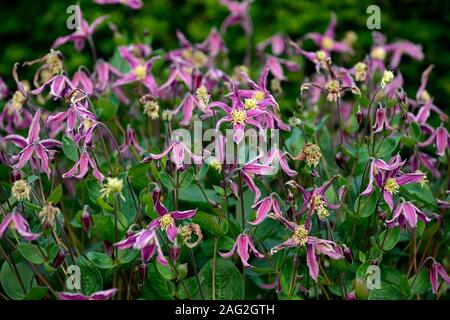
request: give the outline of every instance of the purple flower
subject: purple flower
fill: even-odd
[[[303,37],[306,39],[312,39],[319,48],[324,52],[329,53],[333,51],[343,53],[352,53],[353,49],[343,42],[335,41],[335,31],[337,22],[336,15],[332,14],[331,20],[324,34],[322,34],[315,32],[308,33]]]
[[[79,52],[83,50],[86,40],[92,37],[98,25],[104,21],[108,16],[102,16],[94,20],[94,21],[90,26],[88,23],[83,17],[82,12],[78,5],[76,11],[77,18],[79,25],[75,32],[71,34],[66,36],[62,36],[56,39],[51,48],[56,48],[68,42],[73,42],[76,50]]]
[[[295,54],[301,55],[307,59],[315,64],[315,68],[317,73],[319,73],[321,68],[326,70],[326,61],[330,58],[330,54],[327,52],[320,50],[313,52],[306,51],[301,48],[300,48],[298,44],[292,41],[291,40],[290,44],[294,49]]]
[[[286,49],[286,40],[284,36],[284,35],[278,33],[258,44],[256,48],[257,50],[260,54],[264,51],[267,46],[271,46],[271,48],[272,54],[278,56],[284,53]]]
[[[222,24],[221,29],[221,33],[225,33],[228,28],[229,27],[236,24],[240,24],[242,28],[247,35],[251,34],[253,32],[253,28],[250,16],[249,15],[250,4],[252,0],[245,0],[241,2],[230,0],[220,0],[221,4],[227,7],[230,12],[229,16],[226,17]]]
[[[171,141],[165,150],[160,154],[151,154],[145,157],[141,162],[147,163],[153,160],[159,160],[166,156],[167,154],[171,153],[171,159],[175,163],[177,171],[183,169],[185,164],[189,164],[191,163],[190,159],[194,160],[194,163],[198,164],[202,163],[202,157],[196,155],[192,153],[186,145],[181,141]],[[186,160],[186,153],[190,157]]]
[[[85,71],[81,69],[74,73],[71,84],[78,89],[82,89],[84,93],[88,95],[92,95],[94,91],[94,85],[86,71]]]
[[[6,98],[8,96],[9,92],[8,87],[5,81],[0,77],[0,100],[2,100]]]
[[[121,4],[129,7],[134,10],[138,10],[142,8],[143,6],[143,2],[140,0],[94,0],[96,3],[104,5],[105,4]]]
[[[67,178],[74,177],[78,179],[84,178],[88,172],[89,166],[92,168],[94,177],[99,181],[103,181],[105,178],[103,174],[99,171],[95,162],[89,155],[89,153],[84,149],[80,155],[78,160],[71,169],[62,175],[63,178]]]
[[[437,294],[439,286],[439,282],[438,277],[439,275],[445,283],[449,284],[450,282],[450,278],[443,266],[432,258],[430,259],[434,260],[429,268],[429,278],[432,288],[432,290],[433,294]]]
[[[39,136],[40,128],[40,118],[41,112],[39,109],[34,116],[28,134],[27,138],[14,134],[4,137],[4,141],[10,141],[20,148],[23,148],[19,155],[19,159],[15,166],[20,170],[34,155],[40,162],[39,170],[46,172],[48,177],[50,177],[51,171],[49,167],[49,155],[52,157],[55,151],[49,150],[47,148],[56,147],[62,147],[61,142],[53,139],[48,139],[40,140]]]
[[[131,68],[130,72],[114,82],[113,86],[121,86],[126,84],[135,82],[139,82],[149,89],[150,93],[155,96],[158,96],[158,87],[156,81],[154,77],[151,73],[151,69],[155,60],[159,59],[161,57],[157,56],[153,57],[146,62],[142,61],[134,56],[128,48],[124,47],[120,47],[119,50],[121,57],[127,61]]]
[[[279,148],[275,147],[269,151],[266,157],[265,165],[266,164],[271,165],[275,160],[275,164],[280,164],[282,171],[287,175],[291,177],[297,175],[297,172],[289,168],[289,166],[286,158],[287,152],[282,152]]]
[[[264,255],[258,252],[255,247],[252,240],[249,236],[242,232],[237,238],[235,243],[230,251],[226,253],[220,253],[221,257],[226,258],[230,258],[236,251],[239,256],[241,260],[243,265],[247,268],[253,267],[248,263],[250,257],[249,252],[251,251],[257,259],[263,259]]]
[[[129,248],[140,250],[142,262],[146,263],[153,257],[156,251],[157,257],[157,262],[165,266],[169,264],[163,253],[155,230],[147,227],[139,232],[129,235],[123,240],[113,245],[122,250]]]
[[[30,226],[26,220],[21,214],[17,212],[13,212],[5,216],[0,225],[0,238],[2,238],[8,227],[15,229],[18,234],[28,241],[32,241],[38,239],[41,234],[32,233],[30,230]]]
[[[441,126],[433,131],[433,132],[427,140],[422,142],[418,143],[418,146],[421,147],[427,146],[435,142],[435,143],[437,150],[436,154],[440,156],[443,156],[449,145],[450,140],[450,136],[446,128],[441,124]]]
[[[398,154],[387,163],[380,159],[373,160],[370,166],[369,179],[369,183],[366,189],[361,194],[361,196],[369,196],[373,191],[373,185],[374,183],[382,190],[384,199],[389,206],[392,211],[394,207],[393,195],[398,193],[399,187],[407,184],[421,182],[427,176],[423,173],[419,172],[404,174],[399,174],[399,169],[404,165],[405,161],[402,161]]]
[[[343,258],[343,251],[341,247],[333,241],[320,239],[309,235],[309,231],[303,224],[299,225],[281,218],[280,217],[281,222],[286,225],[289,230],[293,232],[292,237],[271,249],[271,253],[273,254],[282,249],[289,247],[302,247],[306,245],[307,257],[307,264],[310,276],[316,281],[318,276],[319,270],[316,254],[324,254],[332,259],[337,260]]]
[[[148,226],[149,229],[156,229],[161,228],[161,230],[165,230],[169,239],[174,242],[178,233],[178,230],[175,221],[178,220],[190,219],[196,214],[196,210],[178,211],[169,212],[165,206],[160,202],[160,188],[155,188],[152,194],[153,206],[159,217],[152,221]]]
[[[196,46],[200,50],[208,52],[210,56],[215,57],[221,52],[227,52],[227,48],[226,47],[223,39],[219,32],[218,32],[216,28],[212,28],[206,39],[201,43]]]
[[[38,88],[31,91],[32,95],[38,95],[42,93],[45,88],[50,87],[50,93],[55,99],[60,98],[64,99],[68,97],[76,88],[72,83],[66,76],[62,75],[58,75],[53,77]]]
[[[119,147],[120,151],[121,154],[126,158],[130,158],[131,156],[131,152],[136,152],[140,154],[144,153],[145,150],[140,146],[135,133],[130,124],[128,124],[126,131],[124,143]]]
[[[61,300],[108,300],[114,296],[117,293],[118,289],[114,288],[111,289],[102,291],[95,292],[88,296],[77,293],[73,293],[63,292],[58,293],[58,298]]]
[[[377,109],[376,116],[376,121],[373,127],[375,129],[374,133],[377,133],[382,131],[385,130],[393,131],[395,129],[391,127],[388,121],[386,113],[388,111],[384,108],[380,107]]]
[[[255,195],[254,200],[254,204],[256,204],[261,196],[261,192],[254,182],[254,176],[257,175],[263,176],[268,175],[274,175],[277,169],[275,167],[264,164],[257,163],[260,158],[261,160],[262,154],[243,165],[239,173],[244,182]]]
[[[397,205],[390,220],[386,220],[386,224],[391,227],[397,226],[403,227],[407,223],[410,228],[416,228],[417,224],[417,218],[424,222],[428,222],[432,220],[426,216],[426,214],[419,209],[411,202],[403,201]]]
[[[287,70],[291,72],[295,72],[299,70],[299,65],[295,62],[269,55],[266,59],[264,68],[268,68],[275,78],[281,81],[285,80],[286,79],[282,66],[283,64],[287,69]]]
[[[276,199],[273,195],[271,195],[267,197],[263,199],[262,199],[252,206],[252,208],[256,208],[256,218],[254,221],[248,222],[253,225],[257,225],[263,222],[270,213],[272,210],[276,216],[282,216],[282,212],[278,203]]]
[[[437,169],[437,159],[433,158],[425,153],[417,151],[416,151],[412,157],[411,156],[410,161],[411,171],[415,171],[419,170],[421,164],[431,172],[436,178],[440,178],[441,176],[440,172]]]

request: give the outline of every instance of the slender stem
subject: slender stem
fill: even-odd
[[[189,251],[191,259],[194,272],[198,287],[199,287],[199,291],[201,296],[204,301],[205,299],[205,298],[201,284],[199,277],[196,263],[192,248],[189,248]]]

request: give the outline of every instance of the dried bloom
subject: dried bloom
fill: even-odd
[[[301,124],[301,120],[298,118],[294,116],[289,118],[288,122],[291,127],[295,127],[300,125]]]
[[[328,93],[327,97],[327,101],[332,102],[336,102],[340,97],[340,86],[339,81],[334,79],[330,79],[326,84],[325,89],[326,89]]]
[[[202,241],[203,237],[200,226],[197,224],[193,223],[186,225],[178,227],[178,231],[182,237],[185,245],[190,248],[194,248],[196,246]],[[194,239],[196,240],[194,241],[190,241]]]
[[[119,194],[124,201],[125,199],[122,193],[123,185],[123,181],[120,179],[116,177],[108,177],[106,182],[101,190],[102,199],[103,198],[108,197],[112,194]]]
[[[322,155],[321,152],[319,145],[308,143],[306,144],[305,144],[300,153],[295,159],[303,161],[306,161],[306,164],[311,167],[316,167],[318,164]]]
[[[367,74],[367,68],[368,70],[367,64],[366,64],[362,62],[358,62],[354,67],[355,80],[358,81],[362,82],[366,80]]]
[[[203,109],[205,109],[208,104],[209,104],[211,96],[209,94],[207,88],[203,85],[201,85],[196,91],[196,97],[200,104],[200,108]]]
[[[54,228],[55,226],[55,222],[56,216],[60,210],[56,207],[55,207],[50,203],[46,204],[45,204],[41,211],[37,214],[40,220],[42,225],[46,228]]]
[[[385,70],[382,77],[381,82],[381,88],[383,88],[383,90],[386,86],[387,85],[391,83],[394,78],[394,73],[392,72],[393,71]]]
[[[164,110],[161,117],[163,121],[169,122],[171,121],[173,117],[173,113],[169,110]]]
[[[148,94],[143,96],[139,100],[142,105],[144,110],[143,113],[146,114],[153,120],[157,119],[159,116],[159,105],[157,101],[152,94]]]
[[[26,180],[20,179],[22,180],[19,180],[14,182],[11,190],[11,194],[19,201],[26,200],[30,200],[31,187],[29,185]]]

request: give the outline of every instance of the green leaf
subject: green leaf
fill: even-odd
[[[2,266],[0,273],[0,281],[5,292],[11,299],[16,300],[20,300],[24,298],[29,291],[30,288],[36,286],[36,281],[33,272],[30,268],[26,263],[17,263],[16,266],[17,272],[22,282],[20,282],[13,268],[5,261]],[[22,288],[21,283],[23,284],[24,288]]]
[[[428,272],[424,269],[422,269],[417,276],[415,276],[411,277],[408,281],[410,288],[411,295],[412,294],[423,294],[427,292],[430,288],[430,284],[428,276]]]
[[[373,193],[372,195],[368,197],[364,196],[358,196],[358,197],[355,203],[354,208],[355,214],[358,210],[358,205],[359,207],[359,216],[362,218],[371,216],[375,211],[376,207],[377,200],[377,196]]]
[[[192,183],[194,179],[195,175],[194,170],[191,166],[190,168],[183,172],[181,174],[179,178],[179,188],[184,188],[189,187]]]
[[[170,175],[163,171],[159,173],[161,182],[165,187],[169,189],[169,191],[170,191],[175,189],[175,183],[173,179]]]
[[[99,120],[103,121],[107,121],[112,119],[116,116],[118,109],[118,104],[113,102],[111,99],[104,97],[99,97],[97,101],[96,100],[95,109],[97,110],[97,114],[99,118]]]
[[[48,288],[46,287],[35,287],[31,288],[27,295],[22,299],[24,300],[42,300],[46,294],[48,290]]]
[[[62,143],[62,149],[65,156],[71,160],[75,162],[78,160],[78,153],[75,145],[72,139],[67,136],[63,136]]]
[[[179,264],[177,268],[178,270],[178,275],[177,279],[178,281],[182,280],[187,276],[188,270],[188,264],[186,263],[182,264]]]
[[[195,277],[192,277],[185,280],[180,284],[178,288],[177,295],[178,298],[183,300],[193,296],[198,292],[198,286],[197,281]],[[199,280],[201,281],[204,279],[202,278]]]
[[[400,141],[401,136],[392,136],[394,137],[387,138],[382,144],[375,156],[375,157],[380,158],[387,157],[385,156],[390,156],[396,149]]]
[[[108,255],[106,253],[98,252],[89,252],[87,253],[86,254],[86,258],[96,266],[97,268],[102,269],[109,269],[114,268],[114,262],[112,258]]]
[[[366,261],[366,256],[364,252],[363,251],[359,251],[359,252],[358,256],[360,261],[363,263]]]
[[[103,289],[103,280],[101,274],[92,262],[88,261],[85,257],[79,256],[77,259],[77,264],[80,268],[81,283],[82,289],[85,295],[90,295],[95,292]]]
[[[422,132],[420,127],[416,122],[412,121],[410,124],[410,130],[411,138],[412,138],[416,141],[414,142],[418,142],[421,140]]]
[[[217,217],[211,214],[206,213],[201,211],[198,211],[194,217],[192,219],[194,223],[197,223],[204,232],[215,236],[222,236],[226,233],[222,227],[218,222]]]
[[[396,228],[385,230],[380,234],[379,239],[379,243],[380,249],[384,251],[388,251],[395,247],[395,246],[398,242],[400,238],[400,228],[396,227]]]
[[[236,267],[231,261],[218,258],[217,257],[215,267],[215,277],[216,295],[216,299],[221,300],[241,300],[244,298],[244,294],[242,282],[242,275]],[[213,260],[211,258],[203,267],[199,272],[199,276],[204,279],[201,282],[201,287],[206,299],[212,299],[212,264]]]
[[[173,283],[164,279],[156,269],[155,262],[148,264],[148,277],[143,288],[143,296],[148,299],[173,300],[174,291]]]
[[[57,204],[61,201],[63,193],[62,189],[62,185],[60,183],[52,192],[48,198],[47,201],[52,203],[53,204]]]
[[[25,259],[34,264],[42,264],[45,262],[45,258],[37,246],[29,243],[20,243],[17,247],[18,250]]]
[[[176,273],[172,266],[170,265],[164,266],[158,263],[156,263],[156,268],[159,273],[164,279],[168,280],[172,280],[176,278]]]

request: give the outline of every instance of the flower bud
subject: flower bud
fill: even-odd
[[[10,179],[13,184],[15,182],[22,179],[20,171],[16,169],[13,169],[10,174]]]
[[[138,266],[140,277],[142,282],[146,282],[145,281],[147,277],[147,272],[148,268],[146,263],[143,263]]]
[[[353,257],[352,250],[349,248],[345,246],[343,252],[344,252],[344,256],[347,261],[351,264],[353,261]]]
[[[345,164],[345,158],[342,153],[343,152],[338,152],[335,157],[335,160],[338,165],[340,168],[344,168]]]
[[[169,248],[169,254],[173,262],[176,263],[180,255],[181,250],[179,246],[175,244],[173,247]]]
[[[344,300],[355,300],[357,299],[356,296],[355,292],[353,291],[352,291],[348,293]]]
[[[53,268],[58,269],[64,261],[67,254],[67,252],[63,249],[59,249],[57,254],[52,263]]]
[[[363,114],[359,107],[358,106],[358,110],[356,114],[356,119],[359,127],[361,125],[363,118]]]
[[[112,245],[108,240],[104,240],[103,243],[105,250],[105,251],[108,255],[108,256],[112,257],[113,255],[114,249]]]
[[[81,220],[83,227],[88,235],[89,238],[90,236],[90,230],[92,223],[92,218],[90,213],[87,207],[85,207],[83,211],[81,216]]]

